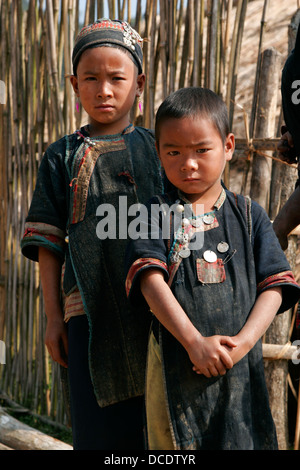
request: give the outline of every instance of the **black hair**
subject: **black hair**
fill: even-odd
[[[206,88],[196,87],[186,87],[178,90],[170,94],[161,104],[156,114],[155,133],[156,140],[159,144],[159,133],[161,124],[168,119],[173,118],[178,119],[186,117],[193,117],[203,115],[212,121],[219,133],[224,143],[230,131],[229,126],[228,113],[227,108],[222,98],[211,90]]]
[[[101,43],[99,44],[94,44],[90,45],[84,49],[78,57],[76,61],[73,66],[73,75],[77,77],[77,69],[80,59],[81,56],[84,51],[88,49],[100,47],[111,47],[117,49],[121,51],[128,57],[129,57],[136,67],[139,69],[138,63],[137,62],[133,56],[128,50],[123,47],[116,44],[110,43]]]

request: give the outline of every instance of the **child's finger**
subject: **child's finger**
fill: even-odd
[[[223,345],[226,345],[230,347],[232,347],[232,348],[237,346],[237,344],[233,339],[232,337],[228,336],[223,336],[222,338],[221,336],[221,341],[219,342]]]
[[[224,348],[223,354],[221,351],[220,355],[220,359],[222,363],[226,370],[227,369],[231,369],[233,366],[233,361],[231,357],[229,355],[225,349]]]

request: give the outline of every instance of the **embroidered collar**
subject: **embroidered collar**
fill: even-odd
[[[214,205],[215,210],[219,210],[222,206],[226,198],[226,192],[223,186],[221,192]],[[178,195],[180,199],[190,205],[191,205],[191,203],[183,194],[179,189],[178,191]]]
[[[130,133],[134,131],[135,127],[131,124],[128,125],[121,133],[109,135],[103,135],[91,137],[90,134],[90,125],[88,124],[75,131],[75,134],[79,135],[78,136],[78,138],[82,138],[83,139],[89,144],[95,145],[96,142],[101,141],[112,141],[119,140],[122,136]]]

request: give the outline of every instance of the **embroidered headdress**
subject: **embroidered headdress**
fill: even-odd
[[[132,55],[140,73],[142,73],[142,64],[143,60],[142,45],[143,40],[140,36],[126,21],[114,20],[103,18],[82,28],[75,41],[72,57],[73,68],[73,72],[75,75],[80,55],[88,48],[103,44],[117,45],[123,47],[129,51]]]

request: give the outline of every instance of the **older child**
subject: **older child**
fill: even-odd
[[[229,131],[226,106],[220,98],[210,90],[198,88],[186,88],[173,93],[161,104],[156,117],[156,132],[157,150],[168,179],[177,189],[158,198],[152,198],[147,206],[149,214],[149,236],[131,242],[128,251],[127,291],[132,302],[140,303],[142,293],[153,313],[153,324],[149,342],[146,395],[149,449],[275,449],[277,444],[275,429],[269,407],[264,375],[261,338],[277,312],[283,312],[297,302],[300,292],[266,214],[257,204],[223,189],[221,178],[226,162],[230,160],[234,151],[234,136]],[[150,235],[159,233],[165,217],[176,220],[175,214],[181,212],[183,216],[180,226],[170,231],[170,239]],[[151,208],[163,201],[163,210],[158,218],[151,215]],[[154,230],[155,220],[160,220],[159,230]]]
[[[129,307],[124,286],[123,260],[126,242],[126,226],[122,228],[122,235],[111,236],[105,232],[104,216],[106,207],[113,207],[117,219],[111,222],[118,226],[119,216],[124,221],[124,200],[128,206],[148,199],[162,189],[160,165],[155,148],[154,135],[144,128],[132,127],[129,115],[136,98],[142,94],[145,82],[142,66],[142,39],[126,22],[103,19],[83,28],[76,39],[73,54],[73,74],[71,81],[74,90],[90,120],[88,125],[50,145],[42,160],[22,242],[22,254],[39,263],[47,319],[46,344],[53,359],[69,370],[71,410],[74,449],[143,449],[142,419],[144,384],[144,374],[149,326],[146,319]],[[61,306],[60,285],[63,264],[63,281],[64,313]]]

